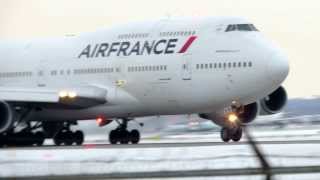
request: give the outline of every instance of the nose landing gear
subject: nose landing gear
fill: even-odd
[[[225,118],[226,122],[224,127],[221,130],[220,134],[221,138],[224,142],[228,142],[231,140],[233,140],[235,142],[237,142],[241,140],[243,132],[242,123],[241,118],[240,120],[239,116],[244,113],[244,106],[235,101],[233,101],[231,106],[230,107],[230,112],[227,113]]]
[[[241,141],[240,140],[242,136],[242,131],[243,133],[242,127],[238,127],[236,128],[231,129],[227,128],[222,128],[221,131],[221,139],[225,142],[230,142],[228,141],[233,140],[235,142]]]
[[[138,144],[140,140],[140,135],[139,131],[135,129],[130,131],[127,130],[128,123],[131,119],[124,118],[121,122],[117,121],[119,125],[116,129],[111,131],[109,135],[109,142],[112,144],[116,144],[118,143],[123,144],[127,144],[131,143],[134,144]],[[141,126],[143,125],[141,124],[140,124]]]

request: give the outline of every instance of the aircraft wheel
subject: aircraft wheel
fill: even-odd
[[[138,130],[135,129],[131,131],[130,134],[130,140],[132,144],[138,144],[140,140],[140,134]]]
[[[79,131],[77,131],[73,134],[74,136],[76,145],[82,145],[84,141],[84,133],[83,132],[78,130]]]
[[[22,132],[20,133],[14,134],[13,137],[14,135],[13,141],[13,145],[18,146],[32,146],[36,144],[37,140],[36,135],[34,133],[30,132]]]
[[[242,137],[242,129],[243,128],[239,127],[232,136],[232,140],[236,142],[240,141],[240,140]]]
[[[121,130],[123,131],[120,131],[120,135],[121,133],[120,138],[121,136],[120,140],[120,144],[128,144],[130,140],[130,135],[129,131],[125,130]]]
[[[117,144],[119,138],[119,134],[117,130],[112,130],[109,134],[109,140],[110,144]]]
[[[0,133],[0,148],[5,146],[6,145],[5,140],[5,138],[6,140],[5,135],[1,135]]]
[[[35,145],[40,146],[42,146],[45,140],[45,136],[44,133],[40,132],[36,132],[34,135],[35,139]]]
[[[63,138],[64,140],[63,136],[64,134],[60,132],[58,133],[57,133],[53,139],[55,145],[58,146],[62,145],[63,143]]]
[[[74,137],[72,131],[66,131],[64,134],[64,138],[65,136],[64,141],[64,142],[66,146],[71,146],[72,145],[74,141]]]
[[[231,138],[231,134],[229,129],[225,128],[222,128],[221,131],[220,135],[222,140],[225,142],[229,142]]]

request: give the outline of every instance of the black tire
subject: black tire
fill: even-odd
[[[31,146],[36,145],[37,139],[34,133],[30,132],[23,132],[15,134],[15,138],[14,145],[17,146]]]
[[[5,135],[1,135],[0,133],[0,148],[5,146],[6,145],[5,138],[6,140]]]
[[[118,131],[116,130],[112,130],[109,134],[109,140],[110,144],[117,144],[118,143],[119,135]]]
[[[225,142],[229,142],[231,138],[230,135],[230,131],[226,128],[222,128],[221,131],[220,135],[222,140]]]
[[[73,144],[74,140],[73,136],[73,132],[69,131],[66,131],[65,133],[64,131],[64,135],[65,139],[64,137],[64,142],[66,146],[71,146]]]
[[[237,142],[241,140],[242,136],[242,128],[238,128],[232,136],[232,140],[235,142]]]
[[[135,129],[131,131],[130,134],[130,140],[132,144],[138,144],[140,140],[140,134],[138,130]]]
[[[58,146],[62,145],[63,143],[63,134],[60,132],[54,136],[53,140],[55,145]]]
[[[79,131],[77,131],[73,134],[74,136],[76,145],[82,145],[84,141],[84,133],[83,132],[78,130]]]
[[[34,134],[35,140],[35,145],[40,146],[42,146],[45,140],[45,136],[43,132],[37,132]]]
[[[128,144],[130,141],[130,135],[129,131],[125,130],[121,130],[123,131],[120,131],[120,138],[121,136],[120,140],[120,144]]]

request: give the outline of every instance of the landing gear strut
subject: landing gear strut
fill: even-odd
[[[66,145],[69,146],[74,144],[78,145],[82,145],[84,141],[84,134],[83,132],[78,130],[74,132],[70,130],[70,123],[65,123],[62,128],[62,129],[57,132],[53,138],[54,144],[58,146],[62,145]]]
[[[127,144],[131,143],[134,144],[138,144],[140,140],[140,135],[139,131],[135,129],[131,131],[128,131],[127,128],[129,119],[124,118],[121,122],[118,121],[119,126],[114,130],[111,131],[109,135],[109,142],[112,144],[116,144],[118,143],[123,144]]]
[[[231,129],[227,128],[225,128],[225,127],[221,129],[221,139],[225,142],[230,142],[228,141],[233,140],[235,142],[241,141],[240,140],[242,136],[242,128],[240,125],[239,127]]]

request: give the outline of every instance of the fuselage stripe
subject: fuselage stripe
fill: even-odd
[[[198,36],[191,36],[186,42],[180,50],[179,53],[185,53],[186,52],[193,42],[197,37]]]

